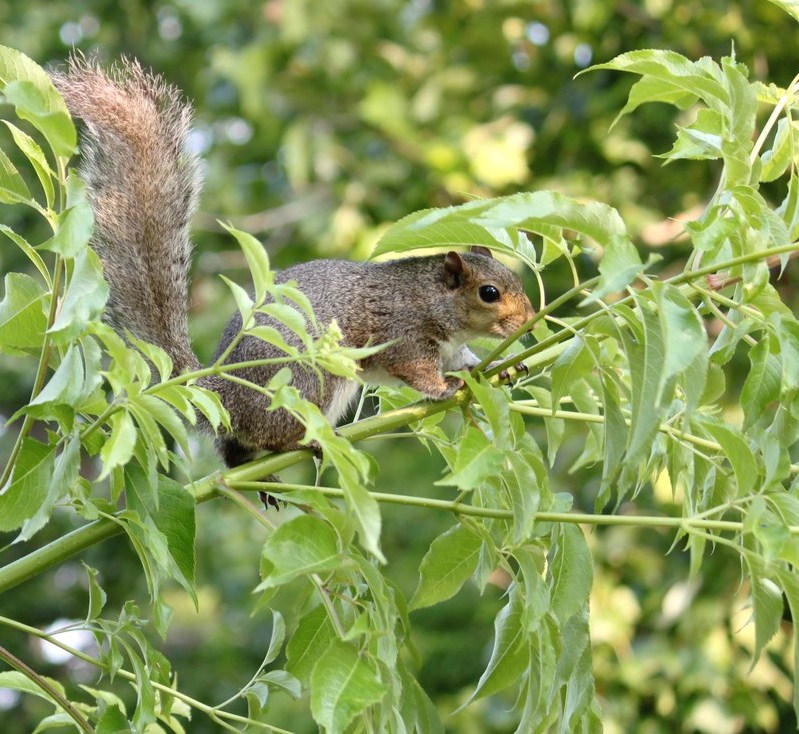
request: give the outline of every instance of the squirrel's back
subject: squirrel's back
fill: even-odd
[[[74,57],[65,72],[53,73],[53,80],[73,116],[82,120],[85,128],[80,139],[81,164],[79,168],[96,221],[92,244],[102,259],[111,294],[105,316],[116,329],[127,329],[136,337],[162,346],[173,359],[175,372],[200,367],[190,347],[187,320],[188,277],[191,252],[188,222],[196,209],[201,182],[197,157],[187,150],[186,144],[193,111],[175,87],[144,71],[137,61],[126,61],[107,73],[94,62]]]

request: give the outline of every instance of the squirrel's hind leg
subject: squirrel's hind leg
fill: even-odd
[[[227,467],[231,468],[239,466],[252,460],[256,454],[255,450],[245,446],[236,439],[228,436],[221,436],[216,440],[217,448]]]

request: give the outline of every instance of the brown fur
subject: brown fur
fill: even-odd
[[[64,98],[72,115],[85,123],[80,148],[82,157],[79,171],[87,187],[87,193],[95,218],[93,245],[100,256],[111,291],[106,318],[118,329],[128,328],[135,336],[163,347],[173,357],[176,372],[201,366],[190,348],[187,319],[188,276],[191,254],[189,223],[197,204],[201,183],[197,158],[188,152],[185,145],[192,118],[192,107],[182,100],[178,90],[144,71],[136,61],[125,61],[113,75],[103,71],[94,63],[74,56],[67,73],[53,74],[53,81]]]

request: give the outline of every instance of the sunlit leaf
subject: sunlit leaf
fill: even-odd
[[[419,584],[410,602],[411,610],[433,605],[449,598],[459,591],[467,579],[471,577],[477,567],[478,557],[482,542],[478,536],[463,525],[457,525],[434,540],[421,563]]]
[[[333,569],[340,563],[338,544],[336,533],[329,524],[315,517],[305,515],[295,518],[279,526],[268,538],[263,548],[263,555],[272,565],[272,571],[257,588],[262,589],[283,584],[294,578]]]
[[[577,526],[570,523],[564,523],[558,531],[550,565],[551,581],[551,602],[553,610],[563,624],[586,604],[593,581],[593,568],[591,555],[582,532]]]
[[[368,706],[378,702],[385,693],[386,687],[375,672],[353,645],[337,640],[322,654],[314,667],[311,677],[311,708],[315,721],[332,734],[339,734],[344,731],[349,723]]]

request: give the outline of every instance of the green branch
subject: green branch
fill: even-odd
[[[675,517],[632,515],[607,515],[569,512],[542,512],[535,513],[534,521],[599,526],[628,526],[673,528],[687,531],[743,532],[745,523],[736,521],[712,520],[699,517]],[[460,502],[388,493],[370,492],[371,497],[380,502],[448,511],[460,516],[512,520],[515,513],[511,510],[467,505]],[[344,498],[344,492],[340,488],[309,485],[252,481],[243,481],[230,484],[232,488],[244,491],[259,491],[268,490],[272,495],[290,494],[297,491],[317,492],[326,496]],[[793,535],[799,535],[799,526],[787,526],[787,531]]]
[[[94,734],[94,729],[88,721],[63,694],[58,691],[47,679],[39,674],[5,648],[0,645],[0,659],[29,679],[35,686],[44,692],[51,702],[63,709],[66,714],[72,719],[79,730],[90,734]]]

